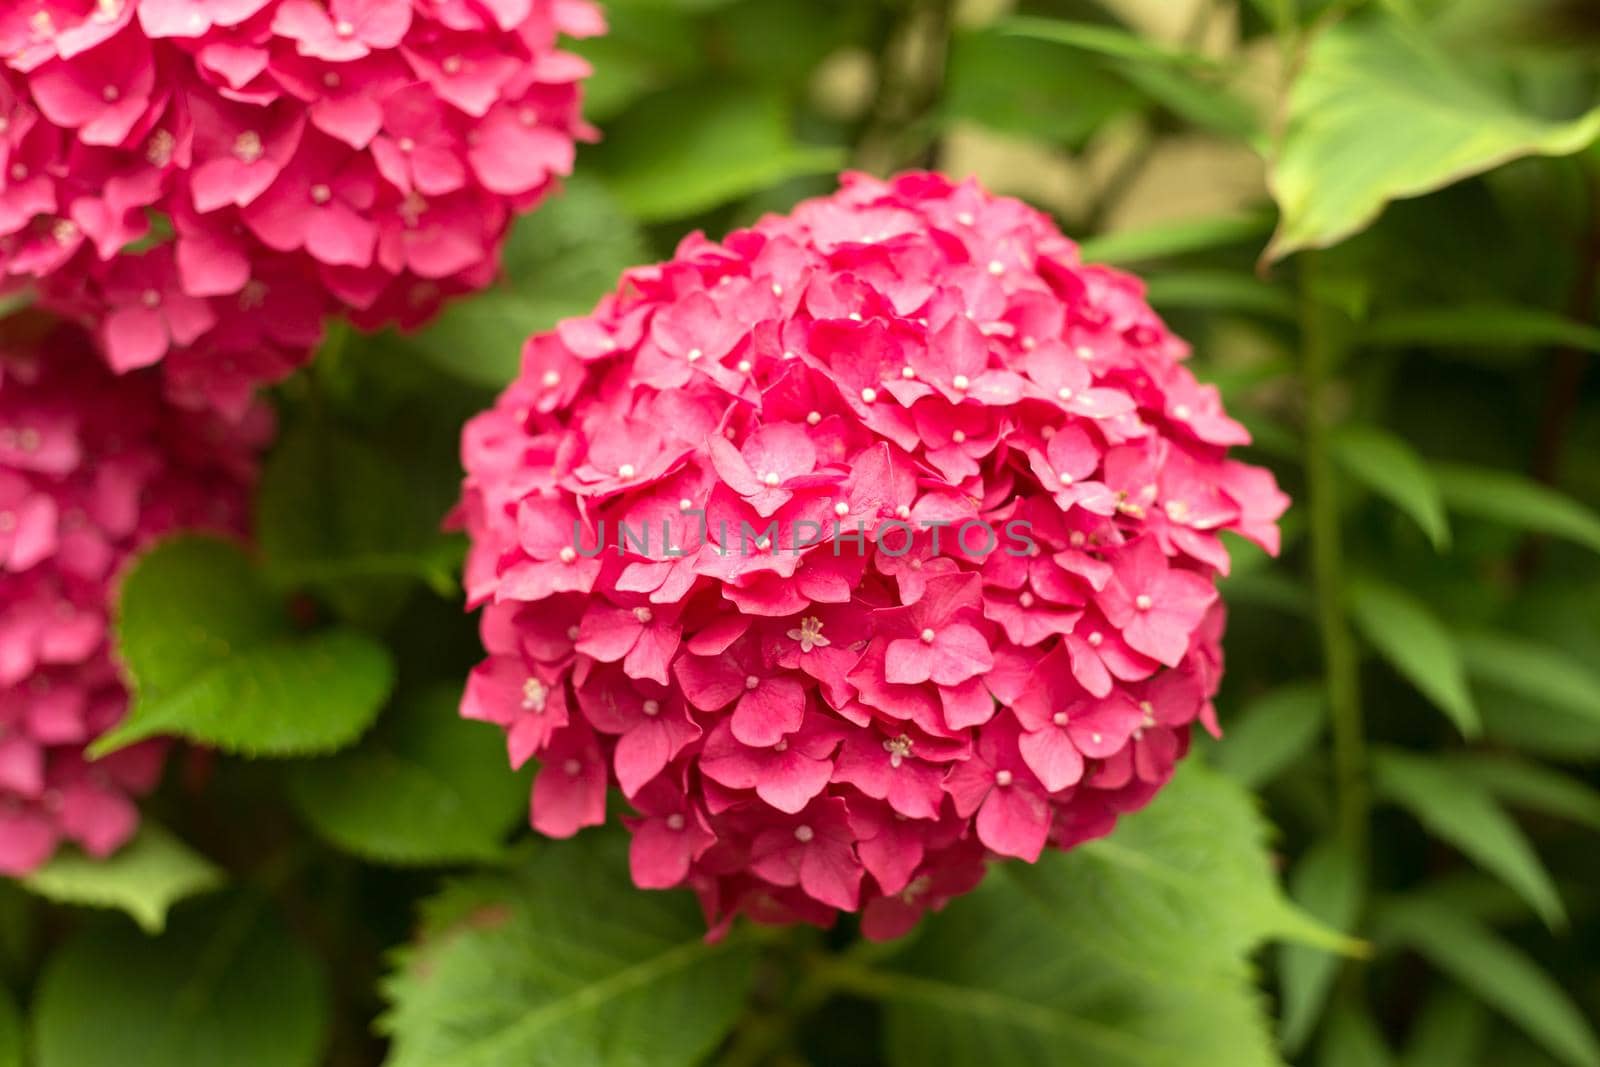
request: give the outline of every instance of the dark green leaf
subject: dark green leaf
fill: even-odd
[[[1484,85],[1420,33],[1389,17],[1339,21],[1316,35],[1293,86],[1284,130],[1268,180],[1283,217],[1266,257],[1275,260],[1301,249],[1330,247],[1369,225],[1390,201],[1420,195],[1527,155],[1567,155],[1585,149],[1600,133],[1600,109],[1570,123],[1549,122],[1520,111]]]
[[[1517,528],[1564,538],[1600,553],[1600,515],[1562,493],[1509,471],[1453,465],[1435,465],[1435,475],[1447,505],[1452,511]]]
[[[1326,704],[1320,682],[1302,682],[1281,687],[1252,700],[1239,714],[1236,721],[1224,721],[1225,738],[1214,749],[1216,766],[1249,788],[1256,789],[1270,782],[1312,748],[1322,733],[1326,722]]]
[[[1141,97],[1121,80],[1091,63],[1063,62],[1061,50],[1052,43],[1015,36],[991,27],[956,35],[951,45],[942,110],[946,119],[976,122],[1004,133],[1069,145],[1078,145],[1110,118],[1134,105]]]
[[[319,964],[261,903],[253,899],[229,898],[182,910],[162,938],[151,940],[124,922],[97,922],[79,931],[52,956],[41,979],[34,1007],[36,1067],[318,1067],[328,1028],[327,982]]]
[[[123,910],[149,933],[158,933],[164,928],[169,909],[181,899],[219,887],[225,879],[221,870],[160,827],[146,819],[134,840],[106,859],[96,859],[71,849],[61,851],[47,864],[22,880],[29,890],[58,903]]]
[[[1362,341],[1371,345],[1451,347],[1569,347],[1591,352],[1600,352],[1600,330],[1549,311],[1529,307],[1472,305],[1458,308],[1416,309],[1388,313],[1370,322],[1362,333]]]
[[[1361,865],[1340,842],[1330,839],[1318,843],[1300,860],[1289,880],[1291,898],[1307,912],[1335,929],[1351,930],[1359,919],[1366,882]],[[1302,945],[1285,945],[1281,951],[1282,998],[1280,1032],[1283,1047],[1291,1053],[1299,1050],[1313,1033],[1341,962],[1331,953]]]
[[[1327,1029],[1320,1048],[1317,1062],[1320,1067],[1389,1067],[1395,1061],[1376,1023],[1370,1015],[1349,1005],[1340,1005],[1331,1012]]]
[[[360,745],[336,756],[298,766],[290,781],[292,795],[303,817],[324,837],[345,850],[385,863],[440,863],[491,859],[500,853],[505,834],[525,816],[531,776],[509,772],[502,731],[458,717],[459,693],[452,688],[401,701]]]
[[[1557,926],[1565,921],[1564,908],[1552,880],[1526,836],[1484,786],[1441,761],[1386,750],[1375,757],[1373,765],[1375,783],[1380,796],[1406,810],[1439,839],[1451,845],[1515,890],[1548,925]]]
[[[793,136],[789,109],[781,92],[721,84],[676,88],[641,101],[610,129],[606,142],[595,155],[596,167],[624,209],[644,222],[678,218],[705,211],[792,177],[836,171],[844,159],[839,149],[802,144]]]
[[[1446,758],[1452,773],[1476,782],[1509,805],[1546,815],[1571,820],[1600,832],[1600,792],[1577,779],[1534,763],[1509,756],[1481,754],[1464,754]]]
[[[1558,983],[1509,942],[1504,941],[1487,928],[1443,909],[1407,905],[1404,901],[1385,910],[1376,921],[1380,936],[1412,948],[1523,1030],[1549,1052],[1570,1067],[1597,1067],[1600,1063],[1600,1046],[1592,1029]]]
[[[1466,1064],[1480,1064],[1490,1016],[1477,1001],[1454,987],[1433,994],[1421,1011],[1410,1032],[1401,1061],[1401,1067],[1461,1067]]]
[[[1431,471],[1410,445],[1392,433],[1370,425],[1349,424],[1339,428],[1332,440],[1334,455],[1347,473],[1409,515],[1427,535],[1437,550],[1442,551],[1449,547],[1450,532],[1441,494]]]
[[[1285,322],[1295,322],[1296,310],[1292,296],[1285,290],[1247,274],[1221,271],[1158,272],[1147,279],[1147,298],[1159,311],[1194,310],[1212,313],[1235,312]]]
[[[122,582],[117,615],[118,650],[130,679],[134,698],[126,718],[91,747],[98,756],[155,735],[175,735],[226,751],[257,755],[294,755],[333,750],[357,738],[375,718],[393,683],[393,665],[384,647],[355,631],[335,628],[301,635],[292,629],[277,599],[268,592],[238,546],[206,537],[180,537],[163,542],[143,556]]]
[[[1239,216],[1160,224],[1144,229],[1115,232],[1085,240],[1079,245],[1084,262],[1125,265],[1252,243],[1269,233],[1272,225],[1270,218],[1263,216]]]
[[[1477,736],[1481,728],[1480,717],[1466,683],[1464,663],[1448,629],[1424,604],[1400,589],[1370,580],[1352,582],[1348,597],[1355,625],[1379,653],[1403,676],[1448,715],[1465,737]]]
[[[25,1067],[24,1054],[24,1031],[23,1020],[9,991],[0,986],[0,1067]]]
[[[754,956],[753,948],[738,934],[715,943],[705,941],[703,921],[687,893],[641,892],[630,883],[622,834],[589,832],[569,843],[542,843],[508,872],[456,883],[428,905],[421,940],[401,954],[399,971],[386,984],[391,1007],[380,1025],[394,1039],[388,1067],[634,1067],[684,1067],[701,1062],[732,1027],[741,1012]]]
[[[515,224],[504,254],[504,276],[493,288],[471,299],[452,303],[435,322],[409,340],[435,364],[466,381],[495,388],[506,386],[518,373],[525,339],[550,328],[563,318],[589,313],[600,298],[615,287],[622,271],[650,259],[638,230],[599,182],[581,177],[569,180],[559,195]]]

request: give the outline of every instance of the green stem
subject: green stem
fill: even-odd
[[[1305,458],[1310,531],[1311,566],[1333,739],[1338,826],[1341,837],[1359,863],[1364,859],[1367,844],[1369,795],[1357,649],[1345,611],[1340,505],[1330,439],[1334,421],[1330,392],[1346,342],[1348,319],[1318,293],[1319,263],[1312,255],[1303,264],[1301,330],[1305,416]]]
[[[903,13],[892,28],[880,55],[878,66],[878,89],[867,121],[854,152],[854,166],[872,173],[886,175],[907,166],[930,166],[935,145],[924,127],[942,92],[945,64],[949,47],[954,0],[898,0]]]

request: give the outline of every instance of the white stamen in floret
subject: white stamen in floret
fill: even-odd
[[[864,387],[860,394],[862,401],[869,404],[874,402],[877,396],[876,390],[871,387]]]
[[[1136,608],[1141,611],[1147,611],[1152,607],[1153,603],[1152,598],[1146,594],[1139,594],[1135,599]]]
[[[746,677],[744,682],[746,690],[753,690],[759,687],[760,683],[760,678],[753,674]]]
[[[776,472],[768,472],[762,476],[762,483],[769,488],[774,488],[780,485],[782,480]]]
[[[1011,771],[1002,769],[996,772],[994,780],[996,786],[1005,787],[1013,783],[1013,775]]]
[[[642,710],[645,715],[649,717],[654,717],[660,713],[660,705],[659,701],[652,699],[643,701]]]
[[[548,692],[547,688],[541,680],[530,676],[525,680],[522,690],[523,697],[521,703],[522,709],[536,712],[544,712]]]
[[[850,509],[848,504],[842,500],[834,504],[833,510],[837,516],[842,517],[848,514]]]
[[[624,463],[618,469],[618,477],[625,479],[629,479],[634,477],[636,473],[636,469],[632,463]]]
[[[640,624],[645,625],[649,624],[653,619],[653,610],[647,606],[638,606],[633,609],[633,614],[635,618]]]
[[[900,767],[905,757],[911,754],[913,743],[907,735],[902,734],[894,738],[884,740],[881,745],[888,754],[891,767],[896,768]]]
[[[919,635],[922,642],[928,644],[933,643],[936,637],[935,631],[931,628],[924,628]]]
[[[794,829],[794,836],[796,840],[802,843],[808,843],[813,840],[815,835],[813,829],[807,825],[800,825]]]
[[[966,391],[970,386],[971,382],[967,375],[961,374],[957,374],[952,377],[951,385],[957,391]]]
[[[815,426],[819,424],[822,419],[821,412],[813,410],[807,414],[806,419],[807,424],[811,426]]]
[[[567,564],[573,563],[577,557],[577,553],[575,548],[571,546],[563,546],[558,554],[560,561]]]

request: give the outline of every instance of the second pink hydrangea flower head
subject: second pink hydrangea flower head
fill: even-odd
[[[693,886],[715,926],[742,912],[763,921],[828,923],[838,911],[860,911],[869,936],[892,936],[979,881],[990,856],[1026,859],[1109,832],[1118,814],[1143,806],[1172,773],[1196,720],[1213,730],[1223,616],[1213,581],[1229,564],[1219,533],[1229,529],[1275,553],[1284,498],[1269,473],[1227,457],[1247,436],[1181,363],[1188,351],[1147,306],[1135,278],[1081,262],[1075,246],[1028,206],[927,173],[883,181],[848,175],[840,192],[714,242],[692,235],[669,263],[632,270],[594,312],[528,342],[519,379],[465,431],[463,522],[473,541],[466,581],[490,656],[470,678],[462,713],[506,728],[513,762],[539,758],[531,821],[553,837],[604,821],[608,786],[628,798],[634,879],[643,887]]]
[[[160,536],[187,528],[243,535],[258,456],[273,432],[271,413],[259,405],[238,421],[174,408],[163,400],[160,380],[147,370],[116,378],[100,361],[86,335],[73,327],[49,326],[43,336],[18,336],[39,323],[11,317],[0,340],[0,875],[23,875],[40,866],[66,840],[97,857],[111,854],[134,834],[139,818],[133,798],[152,789],[161,773],[164,743],[150,741],[90,762],[83,753],[88,744],[122,718],[129,697],[111,655],[110,612],[116,584],[132,556]]]
[[[584,61],[557,48],[558,35],[586,36],[605,28],[588,0],[22,0],[0,12],[0,283],[33,283],[46,303],[93,326],[109,364],[120,372],[165,361],[169,387],[182,400],[242,412],[255,385],[276,379],[310,355],[326,314],[348,310],[361,324],[421,322],[448,295],[484,287],[497,269],[499,244],[514,213],[531,208],[572,165],[575,139],[592,135],[578,114]]]

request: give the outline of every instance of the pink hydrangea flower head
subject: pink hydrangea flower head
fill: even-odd
[[[131,555],[156,537],[183,527],[242,534],[256,457],[273,429],[267,412],[256,407],[236,421],[173,407],[163,400],[160,380],[147,370],[116,377],[97,357],[90,338],[74,328],[48,327],[42,339],[16,336],[29,318],[12,317],[0,342],[0,875],[22,876],[48,860],[62,842],[72,842],[94,857],[112,853],[132,836],[139,822],[135,798],[155,787],[165,752],[159,741],[142,744],[90,763],[84,747],[120,719],[128,696],[110,655],[107,617],[117,576]]]
[[[274,380],[309,357],[327,314],[347,313],[364,326],[419,324],[452,295],[483,288],[497,272],[500,247],[512,218],[535,207],[572,168],[575,141],[594,136],[579,116],[585,61],[560,49],[559,38],[594,35],[606,28],[591,0],[505,0],[465,3],[419,0],[31,0],[0,20],[0,288],[31,283],[46,306],[95,330],[106,361],[118,372],[167,362],[172,398],[241,416],[254,386]],[[274,330],[273,323],[309,320],[315,329]]]
[[[527,342],[521,376],[464,432],[465,491],[458,517],[472,539],[466,582],[489,655],[468,686],[462,714],[504,726],[514,762],[539,758],[530,821],[558,837],[604,821],[607,782],[626,797],[636,883],[696,889],[715,931],[740,913],[764,922],[825,921],[858,910],[869,937],[892,937],[978,882],[994,857],[1026,859],[1103,835],[1168,781],[1197,721],[1213,730],[1223,616],[1214,580],[1229,567],[1225,529],[1276,552],[1276,521],[1288,504],[1269,473],[1228,457],[1248,437],[1184,365],[1187,349],[1148,307],[1135,277],[1082,262],[1075,245],[1026,205],[932,173],[882,180],[847,174],[839,192],[714,242],[694,234],[668,263],[631,270],[592,313]]]

